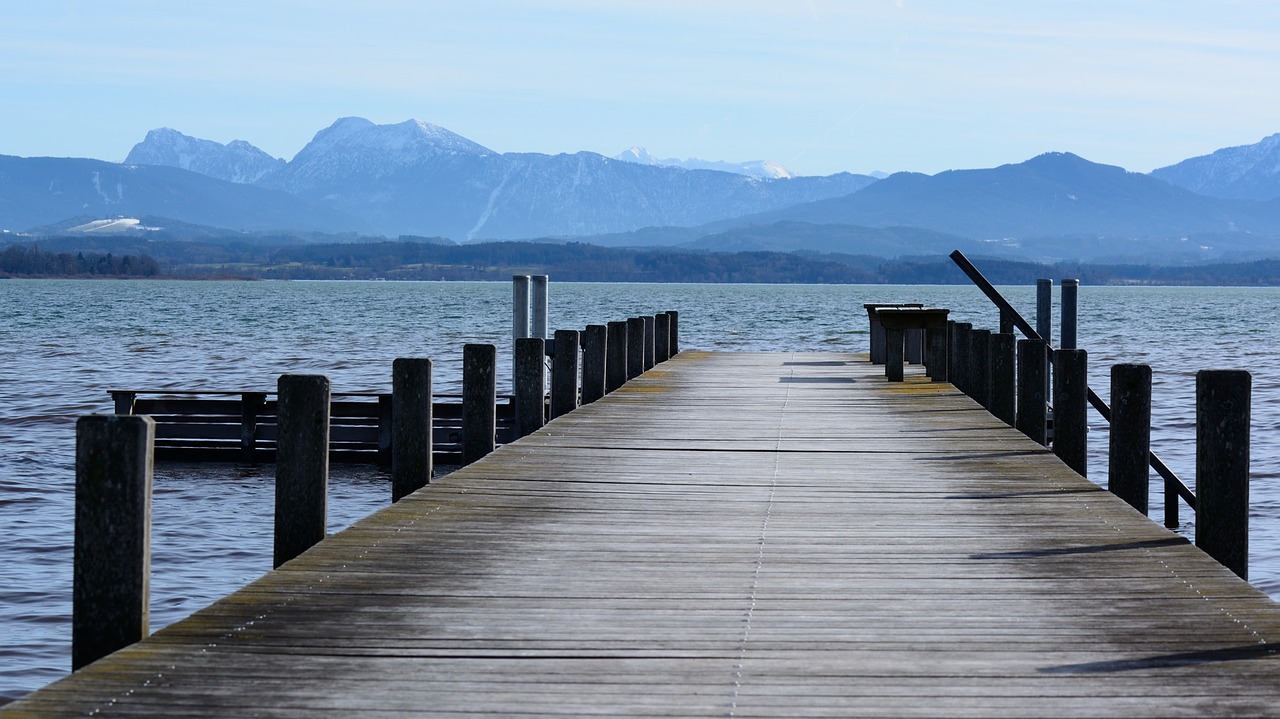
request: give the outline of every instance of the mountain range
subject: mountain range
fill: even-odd
[[[1252,145],[1224,149],[1145,174],[1092,162],[1066,152],[1047,153],[1016,164],[935,174],[899,173],[883,178],[845,173],[823,177],[796,176],[774,163],[715,163],[658,159],[638,147],[613,158],[585,151],[571,154],[499,153],[446,129],[417,120],[383,126],[355,117],[341,119],[318,133],[292,160],[277,159],[242,140],[223,145],[165,128],[150,131],[121,164],[84,159],[0,157],[0,229],[64,228],[91,220],[123,216],[156,218],[235,231],[309,231],[450,238],[456,241],[491,239],[581,240],[606,245],[683,245],[708,250],[776,249],[869,254],[932,252],[937,245],[962,246],[1035,259],[1177,255],[1182,261],[1280,252],[1280,133]]]

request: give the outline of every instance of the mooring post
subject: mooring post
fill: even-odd
[[[958,336],[957,321],[948,319],[946,335],[947,351],[946,375],[948,380],[958,387],[957,370],[958,372]]]
[[[637,317],[627,319],[627,345],[628,349],[627,370],[627,380],[640,376],[645,371],[644,360],[645,336],[645,324],[643,318]]]
[[[579,400],[578,385],[580,352],[579,348],[580,338],[579,332],[575,330],[558,330],[554,332],[555,350],[552,366],[550,418],[554,419],[577,409]]]
[[[516,434],[517,438],[525,436],[541,428],[545,423],[546,397],[546,387],[544,359],[545,355],[545,341],[541,338],[529,337],[516,340],[515,353],[515,408]]]
[[[321,375],[284,374],[277,381],[277,453],[275,503],[274,567],[278,567],[299,555],[324,538],[326,533],[327,487],[329,463],[330,407],[331,388],[328,377]]]
[[[1054,395],[1054,427],[1053,452],[1081,476],[1087,477],[1087,412],[1088,408],[1087,355],[1085,350],[1076,349],[1054,350]]]
[[[654,315],[655,337],[655,364],[661,363],[667,361],[670,357],[670,317],[665,313],[658,313]]]
[[[1046,429],[1047,413],[1045,390],[1045,378],[1047,345],[1043,339],[1024,339],[1017,342],[1017,400],[1016,429],[1041,445],[1047,445]]]
[[[77,420],[72,629],[72,671],[147,637],[149,621],[150,522],[155,422],[148,416],[90,415]]]
[[[1200,370],[1196,378],[1196,545],[1243,579],[1248,579],[1248,553],[1251,396],[1251,374],[1243,370]]]
[[[669,318],[669,356],[674,358],[679,352],[679,312],[671,309],[666,312]]]
[[[1037,296],[1036,313],[1036,332],[1046,343],[1046,366],[1042,375],[1045,382],[1045,397],[1047,403],[1051,395],[1051,359],[1048,352],[1049,343],[1052,338],[1052,321],[1053,283],[1051,279],[1037,279],[1036,284]]]
[[[627,372],[628,360],[627,323],[623,321],[610,321],[607,325],[607,332],[606,347],[607,351],[606,366],[606,382],[605,387],[606,393],[610,393],[621,387],[628,378]]]
[[[1149,509],[1150,424],[1152,372],[1147,364],[1118,364],[1111,367],[1110,384],[1111,410],[1108,461],[1108,490],[1145,515]]]
[[[545,275],[533,275],[531,280],[530,323],[530,336],[540,337],[544,339],[548,337],[549,277]]]
[[[1061,348],[1066,349],[1076,349],[1078,345],[1078,297],[1079,279],[1062,279],[1061,283],[1062,305],[1061,334]]]
[[[392,368],[392,501],[395,502],[430,483],[433,471],[432,362],[425,358],[395,358]]]
[[[513,372],[512,379],[514,387],[517,380],[514,369],[515,356],[514,347],[517,340],[531,336],[531,278],[527,275],[513,275]]]
[[[991,403],[990,392],[990,340],[991,332],[987,329],[973,329],[970,333],[970,348],[968,394],[984,408],[990,410]]]
[[[1015,334],[1002,332],[991,335],[989,341],[990,369],[990,410],[993,415],[1010,426],[1015,426],[1017,397],[1016,392],[1016,338]]]
[[[465,344],[463,355],[463,422],[462,463],[467,466],[495,450],[496,444],[496,346],[489,344]]]
[[[581,404],[589,404],[603,397],[606,392],[607,358],[607,342],[608,330],[605,325],[588,325],[581,336],[582,352],[582,377]]]
[[[972,331],[972,324],[967,322],[958,322],[955,327],[956,334],[954,346],[956,350],[955,373],[951,375],[953,384],[962,392],[969,395],[970,389],[969,385],[971,369],[972,345],[971,335]]]
[[[655,365],[655,349],[656,341],[655,320],[654,316],[646,315],[641,317],[643,324],[643,366],[645,371],[652,369]]]
[[[932,381],[941,382],[949,381],[948,329],[949,321],[941,326],[927,328],[925,332],[926,342],[926,367],[928,376]]]

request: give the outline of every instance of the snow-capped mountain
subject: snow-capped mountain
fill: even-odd
[[[795,177],[794,173],[778,163],[760,160],[737,163],[721,161],[709,161],[696,158],[685,159],[669,158],[660,159],[641,147],[633,147],[613,157],[617,160],[652,166],[676,167],[692,170],[708,170],[734,173],[764,179],[786,179]]]
[[[225,144],[189,136],[168,127],[150,130],[143,141],[134,146],[125,160],[125,165],[155,165],[181,168],[214,178],[237,183],[254,183],[269,173],[284,166],[285,160],[273,157],[247,142],[238,140]]]
[[[1268,199],[1280,197],[1280,133],[1266,137],[1256,144],[1224,148],[1207,155],[1191,158],[1170,166],[1153,170],[1150,175],[1201,194],[1219,197],[1243,199]]]

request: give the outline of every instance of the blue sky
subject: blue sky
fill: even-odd
[[[0,154],[78,156],[120,161],[149,129],[162,126],[216,141],[245,140],[287,159],[336,118],[356,115],[384,124],[416,118],[444,126],[496,151],[569,152],[588,150],[612,156],[636,144],[661,157],[776,161],[802,174],[990,167],[1058,150],[1143,172],[1225,146],[1253,143],[1280,128],[1280,3],[1273,0],[539,0],[340,0],[192,0],[182,3],[147,0],[13,2],[0,9]]]

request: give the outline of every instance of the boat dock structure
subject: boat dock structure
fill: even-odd
[[[1280,710],[1280,606],[1194,545],[1074,471],[1062,458],[919,365],[905,365],[897,382],[863,353],[743,353],[682,351],[610,392],[434,481],[315,545],[230,596],[1,709],[1,716],[249,717],[566,716],[699,717],[1081,717],[1276,716]]]

